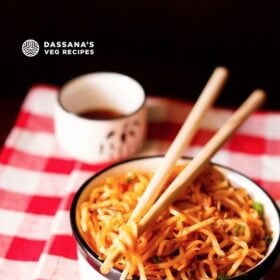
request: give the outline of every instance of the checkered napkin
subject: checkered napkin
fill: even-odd
[[[94,173],[103,168],[108,164],[88,165],[73,159],[63,152],[57,144],[54,136],[53,111],[57,96],[57,91],[55,87],[38,85],[31,88],[22,106],[17,120],[3,147],[0,157],[0,279],[8,280],[13,279],[60,279],[75,280],[79,279],[79,274],[77,262],[76,245],[71,233],[69,218],[69,209],[74,193],[81,184]],[[260,183],[279,203],[280,199],[280,113],[272,112],[259,112],[254,114],[218,153],[213,159],[214,162],[227,165],[245,174]],[[184,103],[179,101],[153,97],[148,99],[149,115],[148,140],[139,155],[146,155],[161,154],[165,152],[191,108],[191,104]],[[223,109],[213,109],[208,112],[190,148],[185,151],[185,155],[194,156],[233,112]]]

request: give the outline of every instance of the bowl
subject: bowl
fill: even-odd
[[[75,159],[88,163],[96,163],[121,160],[133,155],[141,148],[145,138],[146,130],[146,117],[145,94],[144,90],[138,82],[130,77],[119,73],[103,72],[97,72],[83,75],[73,79],[66,83],[61,89],[58,95],[54,113],[55,135],[59,145],[63,150]]]
[[[162,156],[153,156],[151,157],[145,157],[128,160],[117,163],[109,167],[94,175],[83,184],[76,193],[72,202],[70,213],[70,217],[73,234],[77,242],[78,258],[81,278],[82,280],[93,279],[99,280],[104,279],[119,279],[121,274],[120,270],[113,268],[108,275],[102,275],[100,271],[101,262],[96,254],[85,240],[77,222],[78,218],[77,210],[81,204],[87,199],[91,190],[103,182],[106,177],[133,170],[138,170],[141,172],[155,171],[162,160]],[[228,167],[211,163],[226,176],[233,185],[240,186],[247,190],[252,199],[264,204],[264,219],[267,226],[272,232],[272,240],[268,248],[266,255],[256,266],[237,276],[229,278],[238,280],[245,279],[261,279],[274,264],[280,251],[280,220],[279,209],[269,194],[264,191],[262,187],[257,184],[246,176]],[[186,162],[190,160],[189,158],[182,158],[181,161]]]

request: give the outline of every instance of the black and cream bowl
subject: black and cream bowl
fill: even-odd
[[[93,250],[86,241],[79,224],[79,210],[81,203],[87,200],[92,189],[103,183],[107,177],[133,170],[138,170],[139,172],[156,171],[163,158],[162,156],[152,156],[132,159],[120,162],[116,164],[112,165],[96,174],[87,180],[77,191],[73,199],[70,212],[70,217],[73,234],[77,242],[78,259],[79,263],[80,276],[82,280],[87,280],[92,279],[97,280],[108,279],[115,280],[120,279],[121,271],[113,268],[108,275],[102,275],[100,271],[101,261]],[[280,219],[279,210],[275,202],[265,190],[260,186],[246,176],[230,168],[220,165],[211,163],[227,177],[231,184],[237,187],[240,186],[247,190],[252,199],[264,204],[264,219],[267,227],[272,233],[272,240],[269,245],[266,255],[257,265],[244,273],[230,279],[238,280],[245,279],[260,279],[265,276],[275,263],[280,251]],[[180,160],[185,163],[190,160],[189,158],[184,158]]]

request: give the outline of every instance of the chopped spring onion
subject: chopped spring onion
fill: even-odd
[[[219,274],[217,278],[219,280],[226,280],[230,278],[225,274]]]
[[[238,224],[236,224],[234,228],[234,235],[237,236],[244,235],[245,229],[246,228],[242,225]]]
[[[264,207],[262,203],[255,201],[254,200],[252,205],[253,207],[257,212],[259,216],[262,216],[264,211]]]
[[[153,256],[152,259],[152,263],[156,264],[161,262],[161,257],[157,256]]]
[[[266,235],[264,239],[267,245],[269,245],[272,241],[272,237],[270,235]]]

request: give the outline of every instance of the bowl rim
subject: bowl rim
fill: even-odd
[[[78,229],[76,222],[76,209],[78,201],[80,196],[86,188],[89,183],[102,174],[119,165],[125,164],[134,161],[138,161],[140,160],[161,158],[165,156],[161,154],[161,155],[142,156],[138,157],[131,158],[114,163],[97,172],[85,181],[79,188],[74,195],[73,199],[71,203],[70,212],[70,222],[73,234],[78,245],[78,249],[84,251],[92,260],[92,258],[100,265],[104,262],[100,260],[97,255],[84,239],[81,235]],[[231,280],[252,279],[259,279],[266,275],[264,274],[260,275],[260,270],[263,274],[263,272],[267,272],[269,268],[273,265],[280,252],[280,234],[275,246],[269,255],[265,256],[264,259],[255,266],[244,272],[236,276],[227,278]],[[266,195],[272,205],[275,208],[278,218],[279,229],[280,227],[280,210],[278,206],[274,200],[271,196],[266,190],[253,180],[246,175],[228,166],[210,161],[209,164],[225,169],[242,176],[246,179],[250,181]],[[111,273],[120,275],[122,271],[114,267],[111,269]],[[187,156],[183,156],[179,159],[186,160],[191,160],[194,158]],[[139,279],[137,276],[132,279]],[[269,264],[274,263],[271,265]]]
[[[68,114],[73,117],[78,119],[81,120],[92,122],[92,121],[97,122],[115,121],[125,119],[129,117],[134,115],[144,108],[147,100],[147,96],[143,86],[135,79],[134,78],[122,73],[106,71],[101,71],[99,72],[92,72],[80,75],[71,79],[64,84],[60,88],[56,97],[57,102],[58,106],[64,113]],[[122,115],[112,118],[101,119],[93,118],[87,118],[80,115],[67,109],[63,104],[62,99],[61,101],[63,91],[73,83],[74,83],[82,79],[94,77],[100,75],[112,75],[126,78],[131,81],[138,85],[139,87],[142,91],[143,95],[143,99],[142,103],[137,106],[137,109],[130,113]]]

